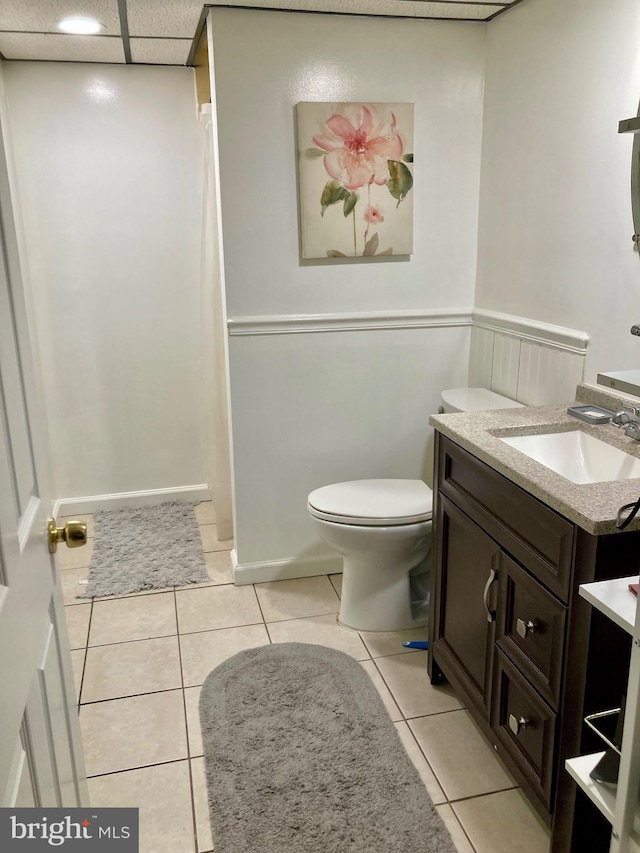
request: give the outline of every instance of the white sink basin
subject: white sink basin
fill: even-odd
[[[630,455],[578,429],[559,433],[502,437],[502,441],[564,477],[578,484],[595,483],[640,478],[640,459]]]

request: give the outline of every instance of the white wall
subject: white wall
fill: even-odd
[[[200,287],[199,276],[202,172],[201,133],[196,116],[192,70],[181,68],[121,67],[112,65],[11,62],[4,65],[11,131],[42,361],[57,494],[60,499],[187,486],[204,482],[204,467],[199,423]]]
[[[617,135],[618,121],[636,114],[640,89],[640,8],[635,0],[616,0],[615,4],[594,0],[527,0],[489,24],[488,31],[476,306],[586,331],[590,337],[585,378],[594,382],[597,371],[633,368],[640,362],[640,341],[628,335],[631,324],[640,321],[640,259],[630,240],[633,232],[629,190],[632,137]]]
[[[432,329],[428,317],[415,328],[402,329],[402,313],[471,308],[474,290],[485,33],[484,25],[213,9],[213,17],[227,298],[231,325],[241,326],[247,317],[259,317],[259,335],[232,335],[230,356],[238,562],[260,571],[261,562],[287,563],[267,571],[290,571],[287,561],[313,560],[329,553],[316,538],[304,508],[309,490],[342,479],[384,476],[431,477],[429,414],[437,409],[440,388],[467,382],[470,327],[456,323]],[[414,254],[407,260],[336,264],[299,261],[294,106],[299,101],[415,102]],[[370,329],[282,333],[291,318],[331,314],[348,326],[349,313],[368,312]]]

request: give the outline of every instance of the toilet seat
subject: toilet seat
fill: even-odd
[[[397,526],[417,523],[430,520],[432,516],[433,493],[430,488],[420,480],[399,479],[373,479],[352,481],[329,485],[315,490],[309,494],[307,508],[310,514],[318,519],[350,525],[375,526]]]

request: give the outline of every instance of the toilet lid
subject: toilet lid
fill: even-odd
[[[510,408],[523,408],[523,404],[485,388],[458,388],[445,390],[441,394],[442,402],[456,412],[462,412],[483,411]]]
[[[309,494],[307,508],[313,516],[325,520],[371,526],[397,525],[415,523],[431,519],[433,494],[430,488],[420,480],[398,479],[373,479],[352,481],[329,485],[315,490]]]

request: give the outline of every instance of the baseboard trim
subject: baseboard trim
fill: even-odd
[[[585,357],[589,341],[589,335],[581,331],[553,325],[530,319],[483,309],[473,309],[473,325],[549,346],[569,351]]]
[[[234,581],[235,585],[240,585],[314,576],[338,573],[342,573],[342,559],[338,557],[322,557],[302,559],[296,559],[238,564],[236,551],[232,550],[231,555]]]
[[[53,509],[53,516],[67,516],[71,514],[82,514],[91,513],[101,509],[119,509],[127,507],[135,507],[158,504],[167,501],[182,501],[186,502],[211,500],[211,491],[205,483],[196,485],[161,489],[88,496],[72,498],[61,498],[55,501]]]
[[[397,329],[416,329],[438,327],[451,327],[470,326],[472,322],[472,308],[467,308],[455,309],[435,309],[369,312],[349,312],[332,314],[241,316],[229,318],[227,323],[230,336],[271,335],[368,330]]]

